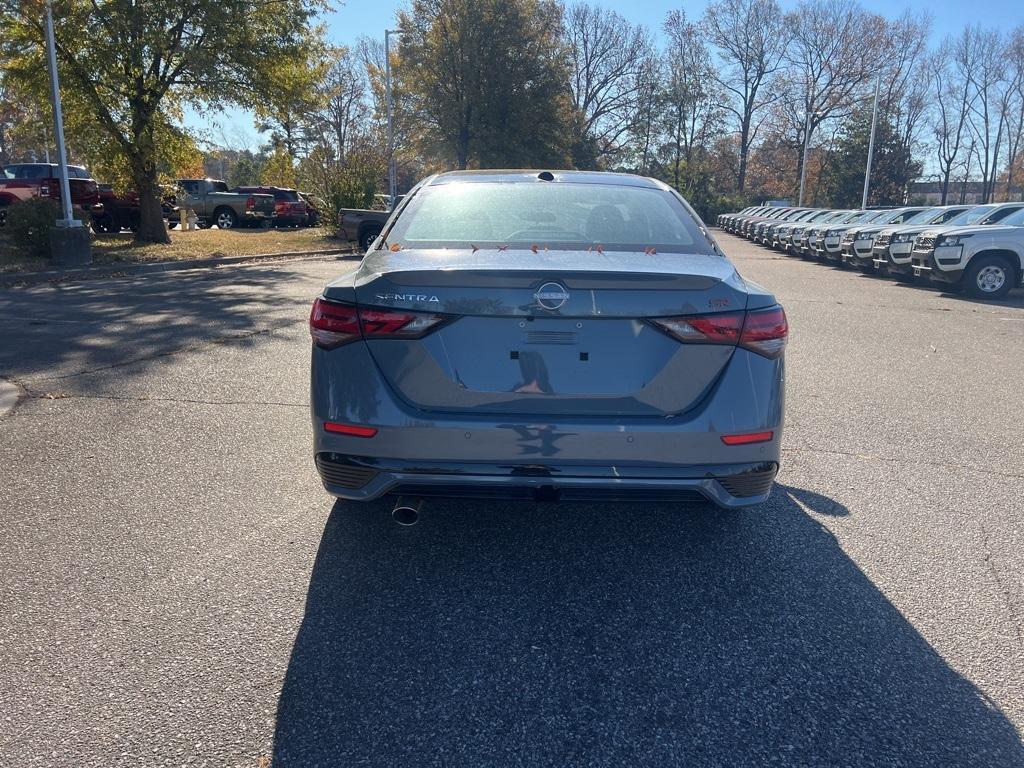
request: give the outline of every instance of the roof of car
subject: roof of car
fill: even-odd
[[[451,171],[436,175],[428,181],[429,186],[459,182],[522,182],[543,180],[548,181],[603,185],[629,186],[668,190],[668,186],[657,180],[633,174],[624,173],[544,169],[496,169],[486,170]],[[541,179],[541,173],[551,174],[552,179]]]

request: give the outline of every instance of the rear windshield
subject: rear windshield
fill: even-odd
[[[274,190],[273,193],[275,200],[287,201],[294,202],[299,201],[299,197],[297,191],[283,190]]]
[[[418,248],[463,248],[475,245],[584,249],[598,245],[609,251],[642,251],[650,247],[664,252],[715,253],[698,222],[671,192],[660,189],[603,184],[516,182],[465,182],[427,186],[420,190],[401,212],[387,238],[389,243]]]

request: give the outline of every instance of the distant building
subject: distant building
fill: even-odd
[[[951,180],[947,198],[947,204],[978,204],[982,202],[983,182],[972,181],[966,182]],[[910,183],[908,191],[908,203],[913,204],[941,205],[942,200],[942,186],[941,182],[930,181]],[[1024,200],[1024,187],[1015,185],[1008,196],[1005,183],[997,182],[994,197],[996,202]]]

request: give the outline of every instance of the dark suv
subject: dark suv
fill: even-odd
[[[296,190],[271,186],[247,186],[238,188],[234,191],[244,193],[273,195],[275,203],[275,216],[274,221],[277,226],[299,226],[306,223],[308,214],[306,203]]]

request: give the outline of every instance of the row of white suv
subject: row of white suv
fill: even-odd
[[[958,205],[936,207],[914,206],[892,209],[836,211],[797,208],[781,209],[752,208],[719,217],[719,227],[788,253],[824,260],[902,279],[922,278],[940,284],[958,286],[973,297],[999,299],[1024,282],[1024,201],[976,206]]]

